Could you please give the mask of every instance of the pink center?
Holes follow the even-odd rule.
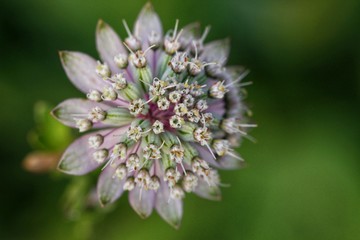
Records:
[[[147,105],[149,105],[149,109],[147,114],[146,115],[142,115],[142,118],[145,119],[149,120],[151,123],[152,124],[157,120],[163,123],[164,125],[164,129],[168,131],[172,131],[174,130],[170,125],[169,120],[174,114],[175,116],[173,109],[174,111],[174,104],[170,104],[169,108],[166,110],[160,110],[157,105],[156,103],[151,102]]]

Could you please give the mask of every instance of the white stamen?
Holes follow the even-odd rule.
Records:
[[[129,37],[133,37],[133,36],[128,26],[126,21],[125,20],[124,18],[122,21],[126,31]]]
[[[134,56],[135,54],[132,49],[128,46],[126,42],[123,42],[124,45]]]
[[[211,28],[211,26],[207,26],[204,31],[202,36],[201,37],[199,41],[203,43],[205,40]]]
[[[248,70],[246,70],[246,71],[242,73],[239,77],[230,83],[225,86],[226,88],[233,85],[234,84],[240,81],[248,75],[250,71]]]
[[[204,145],[206,146],[211,154],[216,161],[216,157],[208,143],[206,142]]]
[[[173,41],[175,39],[177,32],[179,20],[177,18],[176,20],[173,34]]]
[[[246,127],[250,128],[257,127],[259,126],[256,124],[239,124],[240,127],[248,128]]]

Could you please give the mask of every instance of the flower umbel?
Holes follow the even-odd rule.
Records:
[[[142,218],[149,217],[154,207],[162,218],[175,227],[179,227],[182,216],[182,200],[186,193],[194,193],[206,199],[219,200],[221,183],[217,169],[229,169],[243,166],[243,159],[234,151],[242,137],[247,137],[247,129],[256,126],[248,123],[245,114],[247,109],[242,102],[243,95],[239,88],[246,85],[239,82],[248,74],[242,67],[224,67],[229,53],[229,43],[227,39],[204,43],[210,28],[206,28],[201,35],[199,24],[191,24],[180,29],[178,19],[173,29],[164,34],[160,20],[149,3],[144,6],[137,19],[132,32],[124,20],[123,22],[128,35],[123,42],[111,27],[100,19],[96,31],[96,44],[101,60],[97,61],[84,53],[67,51],[60,51],[61,62],[70,81],[83,92],[87,99],[69,99],[58,105],[52,112],[53,116],[65,125],[76,128],[81,132],[90,131],[70,145],[61,158],[58,169],[70,175],[83,175],[101,167],[97,188],[98,198],[102,206],[112,203],[118,199],[124,191],[129,191],[129,203]]]

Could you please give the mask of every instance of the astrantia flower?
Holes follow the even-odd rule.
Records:
[[[84,53],[65,51],[60,52],[61,61],[67,75],[74,85],[82,91],[88,99],[69,99],[58,105],[52,113],[59,121],[68,126],[78,128],[80,132],[90,131],[70,145],[63,155],[58,167],[63,172],[73,175],[83,175],[101,167],[97,188],[100,204],[104,206],[117,200],[124,191],[129,191],[129,201],[134,210],[143,218],[149,217],[154,207],[162,218],[175,227],[179,226],[182,216],[182,200],[186,193],[194,193],[202,197],[214,200],[220,199],[220,179],[217,169],[228,169],[242,166],[243,160],[234,150],[242,136],[246,135],[246,129],[255,125],[245,123],[244,113],[246,109],[241,102],[242,96],[239,90],[240,82],[248,72],[239,67],[224,67],[229,53],[229,43],[228,39],[205,43],[209,28],[199,35],[199,24],[191,24],[180,29],[177,20],[174,27],[164,34],[160,20],[149,3],[140,12],[132,32],[124,20],[124,23],[128,36],[122,41],[112,28],[101,20],[97,24],[96,43],[101,60],[97,61]]]

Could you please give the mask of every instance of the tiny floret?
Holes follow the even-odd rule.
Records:
[[[91,90],[87,95],[87,98],[92,101],[98,102],[102,101],[101,93],[99,91],[95,90]]]
[[[135,171],[139,169],[140,168],[140,164],[141,164],[139,156],[135,153],[132,154],[131,153],[126,161],[126,166],[129,172]]]
[[[75,119],[76,125],[76,126],[79,130],[79,132],[84,132],[91,129],[92,127],[92,122],[88,119]]]
[[[98,60],[98,64],[96,68],[96,72],[99,76],[105,80],[106,79],[110,76],[111,73],[109,68],[107,64],[105,63],[106,64],[101,64],[100,60],[99,62]]]
[[[145,103],[142,99],[137,99],[135,100],[134,100],[130,103],[129,108],[130,114],[135,115],[135,116],[141,114],[143,112]]]
[[[104,137],[100,134],[96,134],[92,136],[90,136],[88,140],[89,144],[90,147],[95,149],[99,148],[102,144],[104,140]]]
[[[90,113],[88,115],[89,120],[90,120],[95,123],[98,122],[105,120],[107,114],[106,111],[102,110],[100,107],[96,107],[92,109],[91,109]]]
[[[174,128],[180,129],[184,123],[184,119],[181,117],[177,115],[173,115],[170,119],[169,122],[171,127]]]
[[[97,150],[93,153],[93,157],[96,162],[100,164],[104,162],[108,156],[108,150],[106,149],[99,149],[101,150]]]
[[[116,166],[115,174],[113,176],[114,179],[115,177],[121,180],[125,178],[127,174],[127,169],[125,165],[124,164],[120,164],[117,168]]]
[[[115,101],[117,98],[117,93],[114,88],[109,86],[110,87],[105,87],[101,96],[102,100],[107,101]]]
[[[114,56],[114,61],[117,66],[121,69],[125,69],[128,65],[128,55],[124,53],[120,53]]]
[[[163,132],[164,132],[164,124],[158,120],[157,120],[153,123],[152,127],[153,131],[155,134],[159,134]]]
[[[225,95],[229,90],[224,86],[224,82],[223,81],[219,81],[212,86],[211,85],[210,91],[210,95],[211,97],[220,99],[224,97]]]
[[[127,178],[123,186],[123,189],[129,191],[133,190],[135,187],[135,182],[133,177],[128,177],[130,178]]]

